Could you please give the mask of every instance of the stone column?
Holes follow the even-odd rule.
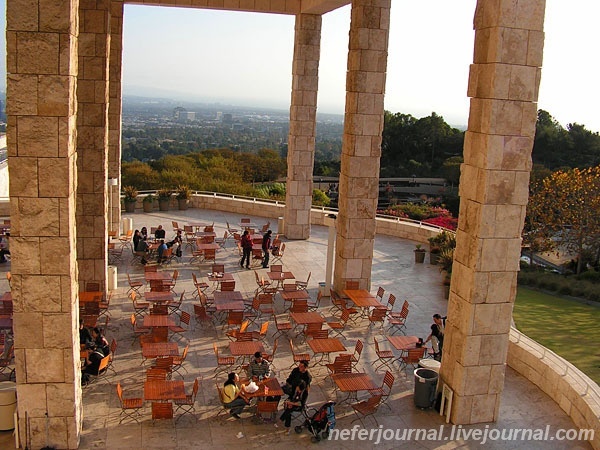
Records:
[[[109,98],[108,121],[108,178],[115,178],[119,180],[119,184],[112,187],[112,194],[109,189],[109,205],[112,205],[112,210],[109,216],[112,220],[112,224],[109,224],[109,230],[119,231],[121,217],[120,194],[121,150],[122,101],[122,87],[121,83],[122,73],[123,5],[121,0],[112,0],[110,7],[110,40],[109,63]]]
[[[108,121],[108,55],[110,43],[109,35],[109,14],[110,0],[98,0],[93,2],[82,3],[79,12],[80,33],[79,45],[78,110],[77,164],[79,183],[77,193],[77,242],[79,274],[79,280],[82,290],[89,281],[99,282],[102,290],[105,290],[107,259],[107,226],[108,198],[107,177]]]
[[[361,288],[370,288],[373,249],[376,226],[375,216],[378,198],[378,187],[382,134],[384,118],[384,99],[391,0],[354,0],[352,4],[348,62],[346,103],[339,189],[339,214],[337,220],[337,234],[334,276],[334,289],[343,289],[346,280],[359,280]]]
[[[498,418],[500,398],[503,387],[511,317],[516,290],[521,238],[527,201],[531,157],[537,114],[537,101],[542,59],[545,0],[515,2],[511,0],[487,1],[479,0],[474,20],[475,36],[474,63],[471,67],[468,94],[471,98],[469,122],[464,145],[464,163],[461,170],[460,191],[461,202],[451,286],[441,377],[454,392],[451,419],[454,424],[469,424],[494,421]]]
[[[288,140],[286,206],[284,215],[285,221],[285,236],[290,239],[308,239],[310,234],[310,211],[312,203],[312,191],[313,187],[312,178],[314,162],[316,123],[316,113],[318,82],[318,71],[320,55],[321,24],[322,20],[320,15],[300,14],[296,16],[293,64],[292,92],[290,112],[290,128]]]
[[[46,445],[73,449],[78,447],[82,410],[80,383],[79,341],[77,330],[77,284],[75,207],[76,173],[76,91],[78,67],[77,13],[78,1],[41,0],[33,3],[23,0],[7,0],[7,137],[10,178],[12,234],[11,238],[13,317],[20,436],[22,445],[29,441],[31,448],[40,448]]]

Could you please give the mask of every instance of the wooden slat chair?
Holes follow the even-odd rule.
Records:
[[[297,299],[292,302],[290,309],[289,308],[290,313],[297,313],[308,312],[308,301],[305,299]]]
[[[213,264],[211,268],[211,272],[216,273],[224,273],[225,271],[225,265],[221,263],[217,264]]]
[[[110,359],[110,354],[101,359],[100,364],[96,373],[88,373],[89,377],[89,382],[83,387],[88,387],[94,383],[101,379],[107,383],[108,383],[107,379],[106,379],[108,371],[107,369]]]
[[[378,358],[376,362],[380,364],[373,370],[377,371],[380,368],[384,366],[389,370],[393,370],[390,364],[394,363],[394,353],[390,350],[381,350],[378,341],[374,336],[375,351]]]
[[[345,289],[350,290],[356,290],[360,289],[360,282],[355,280],[347,280],[345,283]]]
[[[214,377],[216,377],[219,373],[224,372],[228,372],[232,369],[235,364],[236,360],[233,356],[220,356],[218,347],[213,341],[213,348],[217,362],[217,366],[214,370]]]
[[[216,261],[216,250],[214,249],[205,249],[203,253],[203,263],[214,262]]]
[[[212,316],[207,312],[206,307],[200,304],[193,304],[194,312],[194,316],[196,323],[201,325],[208,324],[214,328],[214,324]]]
[[[350,316],[349,312],[346,308],[345,310],[343,310],[339,321],[326,322],[331,329],[335,336],[340,337],[345,340],[346,338],[343,333],[344,331]]]
[[[125,398],[123,394],[123,390],[119,381],[116,387],[121,409],[119,423],[121,423],[127,418],[133,419],[139,424],[139,420],[141,417],[140,410],[143,406],[143,398],[139,397],[133,397]]]
[[[174,400],[174,404],[176,407],[175,412],[182,410],[182,412],[175,421],[177,423],[178,420],[186,414],[191,414],[195,418],[196,423],[198,419],[195,415],[195,404],[200,385],[199,378],[196,378],[194,382],[191,394],[186,394],[186,399],[178,399]]]
[[[256,405],[256,413],[259,419],[265,422],[274,422],[275,418],[278,411],[278,406],[279,402],[275,401],[265,401],[259,400]],[[266,419],[263,415],[268,415]]]
[[[173,371],[174,359],[171,355],[167,357],[159,357],[154,360],[154,364],[150,367],[156,369],[161,369],[165,370],[167,375],[167,379],[171,379]]]
[[[320,304],[323,296],[321,291],[319,290],[317,294],[317,299],[313,300],[310,298],[307,300],[308,310],[314,312],[315,312],[320,308]]]
[[[366,426],[362,420],[368,416],[372,416],[378,426],[379,426],[375,414],[378,410],[381,400],[381,395],[370,396],[367,400],[350,405],[357,417],[351,423],[359,419],[361,423],[366,429]]]
[[[308,335],[305,331],[305,340],[309,338],[316,339],[327,339],[329,336],[329,330],[325,329],[321,329],[323,330],[319,330],[309,333]]]
[[[243,311],[239,311],[229,310],[227,316],[227,317],[223,326],[223,330],[237,327],[241,327],[242,324],[245,318]]]
[[[151,407],[152,411],[152,422],[154,426],[156,420],[165,420],[170,419],[173,426],[173,420],[174,416],[173,405],[171,402],[153,402]]]
[[[308,286],[309,281],[311,277],[312,272],[309,272],[306,281],[297,280],[295,283],[298,290],[306,290]]]
[[[132,326],[133,334],[134,332],[134,337],[131,343],[132,347],[136,340],[140,341],[139,340],[142,335],[146,335],[150,333],[150,329],[146,327],[137,326],[137,321],[135,315],[136,314],[131,314],[130,318],[130,322]]]
[[[290,338],[289,342],[290,346],[290,350],[292,354],[292,358],[293,362],[292,363],[289,367],[295,367],[299,362],[304,360],[309,361],[310,361],[310,354],[306,353],[296,353],[294,347],[293,342]]]
[[[16,376],[14,364],[15,364],[14,357],[14,345],[11,344],[7,352],[6,351],[6,356],[0,358],[0,374],[5,374],[3,373],[8,372],[8,380],[16,379]]]
[[[286,334],[290,331],[291,331],[293,327],[291,323],[292,322],[286,322],[278,321],[276,313],[274,316],[275,326],[277,331],[274,333],[273,338],[274,339],[278,336],[284,333]]]
[[[386,371],[383,380],[381,387],[374,389],[369,390],[369,393],[374,396],[377,395],[381,395],[381,399],[380,404],[385,404],[391,411],[391,407],[387,404],[387,400],[391,392],[393,384],[395,380],[394,375],[390,371]]]
[[[183,365],[186,360],[189,350],[190,345],[188,343],[182,352],[181,356],[174,356],[173,358],[173,362],[172,371],[177,373],[181,375],[178,370],[183,369],[187,374],[188,372]]]
[[[199,281],[196,276],[195,273],[192,273],[192,278],[195,290],[194,289],[193,298],[197,298],[200,292],[204,292],[210,287],[209,284],[203,281]]]
[[[136,299],[138,299],[138,295],[135,291],[131,291],[129,294],[129,298],[131,299],[134,311],[134,314],[138,317],[142,318],[144,314],[148,312],[150,305],[149,303],[145,302],[140,302]]]
[[[272,252],[272,262],[283,262],[282,259],[284,256],[286,245],[285,243],[281,243],[278,247],[274,248]]]
[[[251,332],[252,336],[253,336],[253,340],[260,341],[264,343],[265,340],[268,332],[269,323],[270,322],[266,321],[262,323],[262,324],[259,331],[255,331]]]
[[[235,291],[236,281],[234,280],[230,280],[232,281],[223,281],[219,284],[221,284],[220,289],[221,292],[230,292]]]
[[[276,353],[278,346],[278,339],[274,339],[273,348],[273,349],[272,353],[262,353],[263,359],[267,361],[271,366],[273,368],[275,368],[274,361],[274,357]]]
[[[404,355],[400,357],[400,368],[406,371],[409,365],[414,369],[417,367],[420,360],[425,357],[425,352],[426,354],[427,348],[425,347],[418,347],[420,348],[409,349]]]
[[[110,349],[109,358],[110,356],[109,363],[106,369],[111,370],[116,376],[116,371],[113,366],[115,356],[118,345],[117,346],[117,341],[113,338],[111,341],[110,345]]]
[[[345,373],[352,373],[352,363],[350,354],[346,354],[344,355],[340,355],[336,356],[333,363],[326,364],[326,367],[329,373],[328,375],[329,377],[334,374]]]
[[[253,247],[251,254],[252,254],[252,258],[251,264],[254,265],[262,265],[262,262],[264,258],[263,253],[261,249],[254,249]]]
[[[383,297],[385,293],[385,289],[383,287],[379,286],[376,295],[376,297],[378,301],[383,302]]]
[[[362,340],[358,339],[355,345],[354,353],[350,355],[352,363],[353,369],[356,369],[357,366],[361,356],[364,346]]]
[[[163,286],[168,286],[168,287],[173,293],[177,293],[175,291],[175,287],[179,276],[179,272],[178,270],[174,270],[172,276],[171,275],[171,280],[163,281]]]
[[[227,331],[226,335],[230,340],[234,341],[238,340],[238,335],[242,333],[246,333],[250,322],[249,320],[244,320],[239,329],[235,329]]]
[[[85,291],[88,292],[98,292],[101,290],[100,287],[100,283],[98,282],[87,282]]]
[[[370,328],[376,324],[378,324],[381,330],[383,330],[383,326],[386,319],[387,313],[387,309],[383,308],[373,308],[371,313],[368,317],[370,323],[368,328]]]
[[[393,312],[389,314],[388,321],[389,326],[388,330],[392,335],[398,332],[405,334],[406,326],[406,322],[409,312],[409,302],[405,301],[400,312]]]
[[[132,281],[131,278],[130,274],[128,272],[127,276],[129,288],[126,293],[128,296],[130,292],[134,291],[139,295],[141,295],[140,290],[144,285],[144,283],[140,281]]]
[[[226,244],[230,237],[230,235],[228,231],[225,231],[223,237],[221,238],[217,237],[214,242],[218,244],[220,248],[224,249],[226,246]]]
[[[168,379],[167,378],[168,373],[166,369],[162,368],[155,367],[151,367],[146,370],[146,380],[159,380],[163,381]]]
[[[174,326],[169,326],[169,332],[173,333],[173,336],[181,337],[185,333],[190,330],[191,315],[185,311],[181,311],[179,319],[179,324]]]
[[[255,291],[255,295],[262,292],[267,288],[270,287],[271,283],[270,281],[260,277],[259,276],[256,270],[254,270],[256,285],[257,283],[257,288]]]

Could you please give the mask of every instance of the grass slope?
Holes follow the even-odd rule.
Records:
[[[600,338],[600,308],[584,304],[523,288],[519,288],[513,312],[513,316],[517,329],[569,361],[596,382],[600,384],[600,349],[598,345]]]

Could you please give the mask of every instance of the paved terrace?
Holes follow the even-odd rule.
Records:
[[[129,254],[123,263],[118,264],[118,289],[113,292],[111,307],[112,318],[106,333],[108,340],[115,338],[118,344],[115,360],[116,375],[110,375],[107,383],[101,380],[83,391],[84,417],[80,448],[119,449],[178,448],[283,448],[312,446],[308,432],[286,434],[281,422],[256,424],[250,411],[244,412],[240,421],[226,414],[216,417],[221,408],[212,373],[216,363],[212,348],[214,340],[223,348],[229,343],[218,326],[217,331],[195,325],[180,342],[180,352],[189,340],[190,350],[185,367],[186,390],[190,393],[195,377],[203,377],[196,404],[196,421],[188,414],[174,425],[168,421],[151,423],[149,402],[142,411],[143,419],[140,425],[126,420],[119,425],[119,404],[115,389],[116,382],[120,381],[128,396],[142,396],[146,368],[143,364],[139,344],[132,345],[132,334],[129,319],[133,309],[125,294],[127,287],[126,272],[135,280],[143,280],[143,266],[129,264]],[[397,295],[396,310],[405,298],[411,303],[406,334],[426,338],[433,313],[445,313],[448,301],[443,298],[441,276],[437,266],[414,264],[414,243],[385,236],[378,236],[375,243],[372,277],[372,293],[381,285],[389,293]],[[573,428],[573,423],[557,405],[534,385],[508,367],[500,410],[500,420],[491,426],[500,429],[549,427],[553,430]],[[389,401],[391,410],[382,405],[376,418],[383,427],[392,429],[419,428],[438,429],[445,421],[433,410],[422,411],[413,405],[414,376],[411,371],[403,372],[395,370],[396,380]],[[313,225],[310,239],[306,241],[287,241],[283,267],[303,281],[312,272],[308,289],[312,297],[317,298],[318,282],[324,279],[328,229]],[[186,211],[175,211],[123,215],[133,219],[134,229],[162,225],[167,231],[167,238],[173,235],[171,221],[176,220],[181,227],[189,221],[215,223],[217,235],[223,235],[226,220],[233,226],[238,223],[241,216],[215,211],[191,209]],[[525,448],[556,449],[591,448],[587,442],[487,442],[484,447],[474,441],[412,441],[381,443],[380,448],[453,448],[520,449]],[[373,337],[383,338],[378,328],[369,329],[364,321],[357,326],[350,325],[345,345],[351,352],[357,339],[362,338],[366,345],[358,368],[373,375],[377,383],[381,382],[384,373],[373,373],[372,363],[375,359]],[[250,296],[256,288],[254,273],[240,268],[238,252],[233,240],[217,256],[217,262],[223,262],[236,279],[236,289]],[[209,265],[189,265],[189,255],[185,254],[181,262],[173,262],[166,270],[179,270],[176,292],[187,292],[183,309],[192,313],[192,271],[201,276],[209,270]],[[308,406],[317,407],[335,396],[331,381],[325,379],[326,368],[310,368],[313,380]],[[276,374],[281,381],[290,372],[291,356],[285,336],[279,338],[279,347],[275,359]],[[349,428],[355,417],[350,407],[342,405],[336,408],[337,428]],[[320,443],[330,448],[354,448],[375,447],[374,443],[355,440]],[[11,432],[0,432],[0,448],[14,448],[14,441]],[[319,309],[326,317],[330,303],[327,297]],[[282,299],[276,296],[276,308],[279,315],[283,310]],[[366,418],[367,427],[377,427],[372,418]],[[463,427],[467,430],[484,429],[486,425]],[[273,325],[266,341],[272,346]],[[308,347],[296,340],[301,351],[309,351]],[[278,231],[275,217],[271,220],[273,232]],[[263,224],[266,220],[253,217],[253,222]],[[9,289],[3,277],[2,291]],[[10,264],[0,267],[4,271],[10,270]],[[220,374],[219,385],[225,378]]]

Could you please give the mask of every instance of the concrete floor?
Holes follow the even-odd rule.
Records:
[[[83,393],[84,417],[80,448],[119,449],[175,448],[179,449],[248,447],[255,448],[284,448],[313,445],[308,432],[286,434],[281,422],[257,424],[250,411],[245,411],[240,421],[223,414],[216,417],[221,408],[215,387],[213,341],[224,347],[229,343],[218,326],[217,331],[194,325],[180,343],[180,352],[188,341],[190,350],[185,367],[186,390],[190,391],[195,377],[203,377],[196,404],[196,418],[186,415],[174,425],[170,422],[151,423],[149,403],[143,410],[141,424],[125,421],[119,425],[119,404],[115,389],[118,380],[128,396],[142,396],[144,372],[139,344],[133,344],[129,317],[133,309],[126,297],[127,271],[136,280],[143,280],[143,267],[129,265],[129,254],[123,263],[118,264],[119,287],[113,294],[111,305],[112,318],[106,333],[108,339],[116,338],[118,345],[114,364],[117,374],[86,388]],[[406,298],[411,303],[406,334],[427,337],[433,313],[446,314],[447,302],[443,297],[441,277],[437,266],[414,264],[414,242],[379,235],[375,243],[372,274],[372,293],[381,285],[389,293],[397,295],[396,310]],[[507,368],[499,419],[496,423],[462,427],[467,431],[491,428],[507,431],[512,428],[550,428],[551,436],[558,429],[573,429],[573,423],[551,399],[512,369]],[[375,417],[383,429],[403,430],[411,428],[438,430],[445,423],[436,411],[416,409],[413,402],[414,376],[411,371],[394,370],[396,379],[388,403],[390,407],[382,406]],[[316,297],[319,282],[324,279],[328,232],[325,227],[313,226],[308,241],[287,241],[283,267],[304,280],[312,272],[308,289],[312,297]],[[456,448],[517,449],[527,448],[552,449],[592,448],[587,442],[498,440],[480,444],[480,440],[450,440],[451,425],[447,425],[440,441],[419,439],[382,441],[377,448],[444,449]],[[241,215],[195,209],[186,211],[155,212],[151,214],[127,214],[134,222],[134,229],[162,224],[169,236],[173,235],[171,219],[182,226],[189,221],[214,222],[218,234],[222,235],[227,220],[231,225],[238,223]],[[373,339],[385,340],[378,328],[369,329],[365,321],[349,328],[345,345],[351,351],[359,337],[366,343],[359,367],[381,382],[384,373],[374,373],[372,363],[375,359]],[[226,249],[219,252],[217,258],[236,279],[236,288],[250,296],[255,289],[254,272],[239,268],[237,247],[231,241]],[[182,262],[174,262],[167,270],[180,270],[176,292],[186,292],[185,310],[192,312],[192,271],[202,277],[209,269],[208,265],[189,265],[189,255],[184,255]],[[326,368],[310,368],[314,380],[308,401],[310,407],[318,407],[328,400],[337,398],[330,380],[325,380]],[[287,339],[280,337],[275,362],[277,378],[284,379],[290,371],[291,356]],[[336,406],[337,428],[341,430],[360,425],[348,404]],[[374,448],[377,440],[358,440],[358,434],[355,440],[340,440],[320,443],[331,448]],[[14,441],[11,432],[0,432],[0,448],[14,448]],[[330,304],[327,297],[319,309],[326,317]],[[364,423],[368,429],[379,427],[372,418],[367,418]],[[280,315],[283,311],[282,300],[277,296],[276,309]],[[299,349],[307,351],[308,347],[296,340]],[[254,218],[253,222],[264,224],[264,219]],[[272,328],[266,341],[272,344]],[[272,218],[272,229],[277,230],[276,220]],[[10,265],[5,265],[0,271],[10,270]],[[216,380],[222,385],[223,375]]]

